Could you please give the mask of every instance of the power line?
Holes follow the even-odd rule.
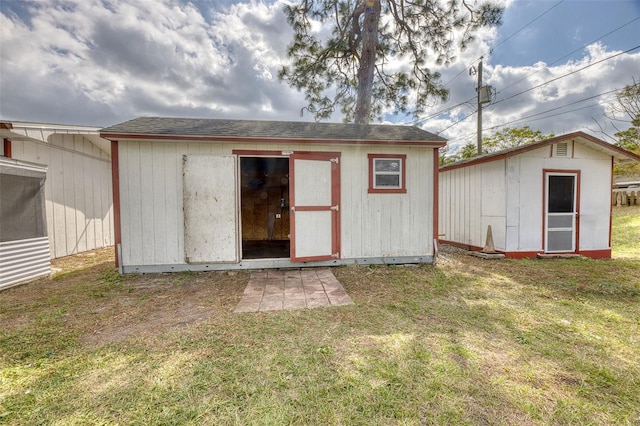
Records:
[[[622,52],[617,53],[608,57],[592,63],[583,67],[547,81],[538,85],[512,95],[508,97],[492,103],[488,106],[490,107],[508,100],[523,94],[541,87],[565,77],[575,74],[595,65],[614,58],[623,54],[625,54],[640,48],[640,45],[639,45],[632,48]]]
[[[566,0],[561,0],[551,7],[523,26],[507,37],[495,46],[489,49],[485,54],[480,56],[485,56],[491,54],[499,46],[503,44],[510,39],[522,31],[555,8]],[[442,85],[446,87],[480,59],[479,57],[470,64],[466,66],[458,73],[452,78]]]
[[[565,55],[561,57],[539,69],[514,82],[503,88],[498,93],[500,93],[508,88],[513,86],[537,73],[546,68],[562,60],[583,49],[587,46],[605,38],[614,33],[629,25],[634,22],[640,20],[640,17],[636,17],[636,18],[599,37],[598,37],[590,42],[584,44],[580,47]]]
[[[544,67],[533,72],[502,89],[499,93],[539,72],[543,69],[560,61],[582,49],[588,45],[605,38],[640,19],[640,17],[637,17],[597,38],[577,49],[557,59]],[[564,75],[548,81],[539,85],[500,100],[489,105],[489,106],[497,104],[545,85],[564,77],[574,74],[599,63],[623,54],[640,48],[640,45],[626,51],[611,56]],[[515,32],[510,35],[489,51],[491,54],[496,48],[504,43],[564,2],[564,0],[561,0]],[[476,98],[474,97],[467,100],[422,118],[413,121],[408,124],[416,124],[430,119],[436,117],[457,107],[465,104]],[[446,83],[442,86],[446,86],[458,77],[468,68],[474,63],[464,68]],[[475,112],[474,111],[441,131],[441,133],[463,121]]]
[[[475,110],[470,113],[462,118],[460,120],[456,121],[447,127],[440,131],[435,134],[441,134],[450,128],[456,125],[465,120],[478,111],[476,110]]]
[[[487,128],[487,130],[492,130],[522,121],[536,121],[550,118],[555,117],[569,113],[577,111],[591,108],[600,105],[596,103],[589,105],[583,107],[577,108],[571,110],[565,111],[549,116],[541,117],[533,119],[529,119],[534,116],[524,117],[519,119],[513,120],[509,122]],[[543,114],[539,113],[538,115]]]
[[[535,22],[539,19],[564,2],[564,0],[560,0],[560,1],[548,9],[528,23],[506,38],[499,43],[491,49],[489,53],[490,53],[498,47],[522,31],[530,25]]]
[[[622,89],[614,89],[608,91],[572,102],[568,104],[553,108],[548,110],[523,117],[504,123],[487,128],[484,130],[491,130],[509,125],[521,121],[529,120],[530,121],[535,121],[554,117],[568,113],[597,106],[599,104],[595,104],[555,114],[548,116],[538,118],[531,120],[531,118],[552,112],[573,105],[590,100],[613,93],[620,91]],[[474,132],[460,137],[460,139],[465,139],[474,135]],[[464,118],[446,128],[447,129],[467,118],[466,116]]]
[[[425,117],[418,119],[415,120],[409,123],[413,125],[431,118],[436,117],[457,107],[466,104],[475,99],[475,95],[474,97],[442,110]]]
[[[500,103],[550,83],[582,71],[592,66],[613,58],[640,48],[640,44],[623,52],[620,52],[603,59],[595,62],[566,74],[555,78],[526,90],[515,94],[509,97],[493,103],[488,106],[489,107]],[[439,132],[437,133],[440,134],[463,121],[475,113],[475,110],[461,119],[456,121]],[[613,92],[613,91],[610,91],[594,96],[563,106],[563,107],[587,100]],[[525,118],[518,119],[508,123],[504,123],[500,126],[496,126],[486,129],[488,130],[506,125],[529,118],[530,117],[523,117]],[[532,116],[540,115],[544,113],[539,113]],[[553,109],[560,109],[562,107]],[[614,91],[620,90],[619,88]],[[550,118],[549,116],[544,118]]]

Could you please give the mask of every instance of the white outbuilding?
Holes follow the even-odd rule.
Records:
[[[112,141],[115,222],[117,261],[123,273],[337,265],[351,263],[413,263],[432,262],[435,256],[437,209],[438,149],[446,143],[444,139],[415,127],[400,126],[146,117],[139,118],[100,130],[100,136]]]
[[[495,250],[511,258],[535,257],[539,254],[578,254],[594,258],[611,258],[611,194],[613,182],[613,165],[618,162],[640,161],[640,156],[582,132],[575,132],[511,149],[479,156],[440,167],[439,241],[471,250],[482,250],[485,246],[490,226]]]
[[[1,121],[0,126],[0,233],[0,289],[8,287],[50,273],[50,259],[114,245],[112,205],[110,142],[100,138],[96,127],[62,125],[8,121]]]

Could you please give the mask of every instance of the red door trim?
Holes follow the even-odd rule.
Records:
[[[4,152],[3,156],[8,158],[12,158],[12,147],[11,140],[7,139],[9,138],[4,138],[3,141],[3,152]]]
[[[112,198],[114,218],[114,233],[115,255],[115,266],[119,268],[119,252],[118,247],[121,246],[122,239],[121,234],[121,220],[119,180],[119,158],[118,141],[111,141],[111,148],[112,182]]]
[[[576,215],[575,228],[575,249],[572,253],[576,253],[580,252],[580,200],[581,170],[550,169],[543,169],[543,187],[542,196],[543,200],[542,205],[542,251],[546,253],[546,218],[548,206],[547,205],[547,176],[550,174],[576,174],[575,197],[575,211]]]
[[[433,177],[433,216],[432,227],[433,236],[432,238],[434,242],[439,240],[439,149],[433,149],[433,170],[434,168]],[[432,242],[432,251],[435,260],[435,248]]]

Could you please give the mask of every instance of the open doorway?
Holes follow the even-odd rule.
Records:
[[[240,178],[241,189],[242,251],[242,259],[290,258],[289,189],[289,159],[285,157],[240,157],[241,180]]]

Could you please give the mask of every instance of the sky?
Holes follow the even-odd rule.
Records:
[[[313,121],[312,115],[302,109],[307,105],[303,95],[277,79],[278,70],[287,63],[286,50],[293,37],[282,10],[286,0],[37,0],[0,0],[0,120],[107,127],[139,116],[152,116]],[[630,123],[612,119],[607,112],[614,100],[615,91],[640,80],[640,0],[495,0],[506,7],[501,27],[480,30],[474,42],[457,55],[458,60],[447,67],[430,64],[431,69],[439,72],[450,93],[448,102],[435,102],[416,119],[387,112],[384,123],[416,125],[447,138],[453,150],[476,139],[476,75],[470,75],[483,56],[483,84],[492,86],[492,102],[483,106],[483,136],[508,127],[528,127],[557,135],[581,130],[611,142],[614,132],[628,128]],[[343,121],[338,113],[330,121]]]

